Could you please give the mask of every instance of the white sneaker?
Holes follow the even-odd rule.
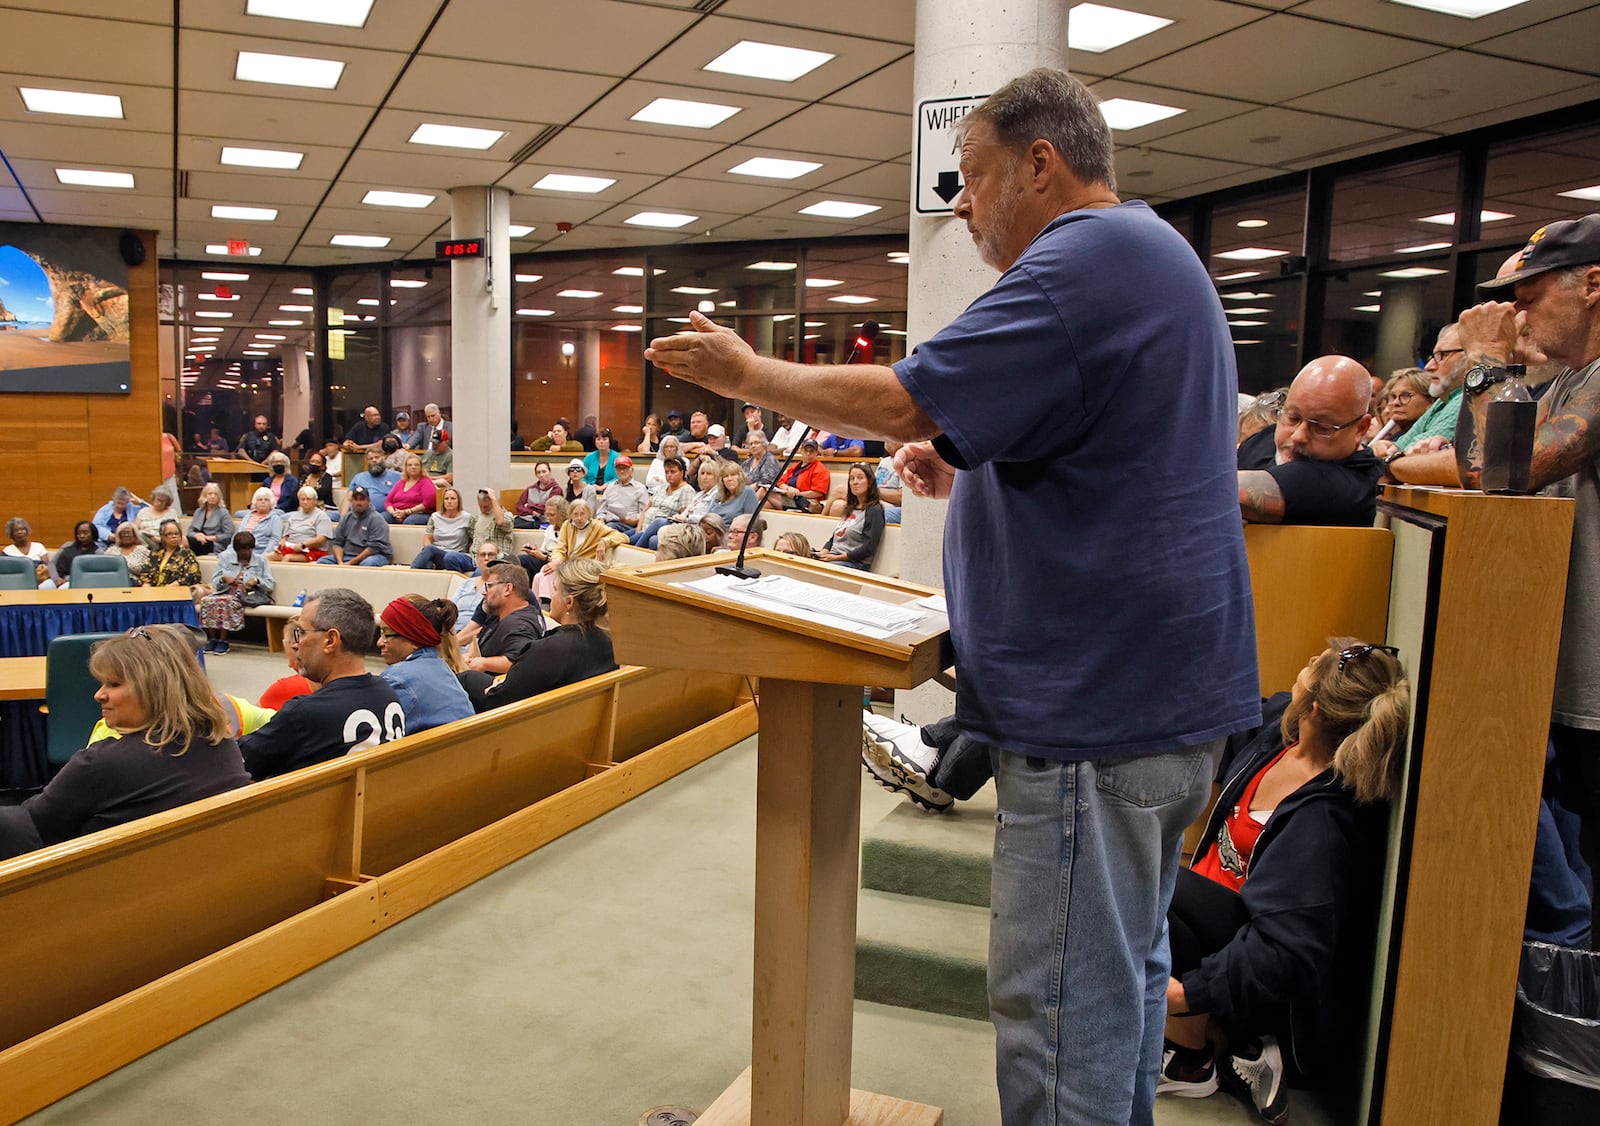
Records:
[[[1274,1036],[1265,1035],[1260,1038],[1260,1052],[1253,1057],[1234,1052],[1227,1057],[1227,1071],[1231,1079],[1230,1086],[1243,1094],[1247,1093],[1263,1121],[1274,1126],[1283,1126],[1289,1119],[1289,1100],[1284,1081],[1284,1069],[1280,1049]]]
[[[931,812],[944,812],[954,804],[954,797],[931,785],[927,779],[938,760],[938,750],[923,742],[920,727],[880,717],[870,711],[864,711],[863,764],[877,782],[893,792],[904,792],[913,803]]]

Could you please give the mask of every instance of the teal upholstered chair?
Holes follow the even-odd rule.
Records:
[[[72,562],[69,582],[72,589],[97,588],[128,588],[133,586],[125,559],[121,556],[113,554],[78,555]]]
[[[12,556],[0,556],[0,590],[37,590],[36,565],[31,559]]]
[[[89,672],[90,651],[96,642],[119,635],[113,633],[62,634],[51,640],[48,647],[46,668],[47,758],[53,768],[58,768],[86,744],[89,735],[100,716],[100,710],[93,698],[100,684]]]

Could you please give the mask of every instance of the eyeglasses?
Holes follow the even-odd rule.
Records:
[[[1337,671],[1342,673],[1348,663],[1362,658],[1375,650],[1383,651],[1398,659],[1400,654],[1398,648],[1386,645],[1362,644],[1339,651],[1339,657]]]
[[[1451,355],[1464,353],[1466,349],[1460,348],[1453,349],[1436,349],[1431,354],[1431,362],[1436,365],[1442,364],[1447,357]]]
[[[141,626],[135,626],[126,631],[126,636],[133,637],[137,637],[153,643],[156,639],[147,629]]]
[[[1278,425],[1286,425],[1292,430],[1297,428],[1303,423],[1314,437],[1326,439],[1332,438],[1340,431],[1356,424],[1364,415],[1343,424],[1333,424],[1305,417],[1297,411],[1284,408],[1272,409],[1271,416]]]
[[[313,633],[322,632],[331,632],[338,627],[318,627],[308,628],[300,626],[295,626],[289,631],[290,637],[294,642],[299,643],[307,636]]]
[[[1414,392],[1408,391],[1393,393],[1388,396],[1388,401],[1396,404],[1403,405],[1411,401],[1416,397]]]

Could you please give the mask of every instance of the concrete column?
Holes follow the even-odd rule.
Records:
[[[1423,312],[1423,285],[1414,281],[1384,279],[1373,372],[1386,378],[1394,370],[1415,365],[1420,348],[1433,342],[1419,342]]]
[[[987,95],[1007,81],[1039,65],[1066,69],[1069,0],[1025,0],[1000,6],[985,0],[918,0],[915,29],[914,102],[936,98]],[[947,215],[920,215],[915,212],[916,184],[908,185],[914,208],[909,220],[908,351],[953,320],[972,300],[992,285],[998,275],[979,259],[963,223]],[[907,580],[943,587],[942,548],[946,502],[917,498],[907,490],[901,532],[901,576]],[[953,694],[931,682],[917,689],[897,692],[895,709],[913,722],[926,723],[951,713]]]
[[[284,344],[279,347],[282,387],[282,413],[280,438],[286,445],[310,424],[312,409],[311,383],[308,361],[303,346],[296,344]]]
[[[577,412],[572,421],[575,428],[582,425],[582,419],[591,415],[598,417],[600,413],[600,331],[593,328],[584,328],[578,341],[577,362]]]
[[[452,238],[487,237],[487,257],[457,259],[451,262],[451,292],[452,400],[450,406],[456,487],[468,498],[481,488],[499,490],[511,484],[508,422],[511,400],[511,358],[510,335],[512,270],[509,242],[509,189],[477,187],[452,188]]]

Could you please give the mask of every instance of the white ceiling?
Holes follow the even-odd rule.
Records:
[[[449,188],[493,183],[513,190],[512,221],[537,228],[513,249],[609,248],[739,239],[903,233],[908,222],[914,0],[724,0],[377,0],[363,29],[246,16],[244,0],[188,0],[174,30],[172,0],[43,0],[25,5],[0,1],[0,142],[10,173],[0,172],[0,219],[157,228],[161,256],[205,260],[205,244],[244,238],[263,251],[253,262],[314,266],[432,256],[433,240],[449,236]],[[1124,196],[1166,201],[1600,97],[1600,3],[1537,0],[1473,21],[1376,0],[1112,0],[1175,23],[1105,54],[1074,53],[1069,64],[1102,97],[1131,97],[1185,108],[1180,116],[1116,135]],[[827,51],[836,57],[792,84],[709,73],[699,68],[742,38]],[[342,60],[347,68],[334,91],[236,82],[232,68],[239,49]],[[27,113],[17,89],[26,85],[121,95],[122,121]],[[629,118],[659,96],[736,104],[741,111],[711,130],[646,125]],[[485,153],[408,144],[423,121],[504,130],[507,135]],[[305,158],[295,172],[220,166],[223,144],[298,150]],[[824,167],[793,182],[728,175],[738,161],[764,155],[817,161]],[[534,191],[531,185],[547,172],[604,173],[618,182],[594,196]],[[132,172],[133,190],[64,187],[54,175],[58,167]],[[874,204],[880,209],[856,221],[820,220],[797,211],[825,197]],[[645,208],[697,215],[683,231],[641,230],[622,221]],[[361,197],[372,188],[435,194],[423,210],[365,206]],[[263,223],[212,219],[214,203],[276,207],[278,219]],[[367,252],[328,244],[336,233],[389,236],[387,248]],[[520,163],[511,158],[548,130],[545,143]]]

